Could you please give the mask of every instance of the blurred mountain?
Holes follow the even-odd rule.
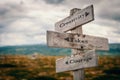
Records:
[[[31,54],[38,53],[45,55],[64,55],[72,53],[71,52],[71,50],[69,49],[55,48],[51,48],[46,45],[23,45],[21,46],[8,46],[0,47],[0,54],[23,54],[27,55]]]
[[[44,45],[40,44],[42,45],[29,45],[15,46],[6,46],[0,47],[0,54],[22,54],[27,55],[36,53],[44,55],[55,55],[53,56],[62,55],[70,55],[71,53],[71,49],[59,48],[51,48],[46,46],[48,45]],[[109,51],[98,51],[95,53],[98,53],[100,55],[120,55],[120,43],[115,43],[113,44],[109,44],[109,48],[110,47]]]
[[[103,55],[120,55],[120,43],[115,43],[113,44],[109,44],[109,50],[107,51],[97,51],[98,54]]]

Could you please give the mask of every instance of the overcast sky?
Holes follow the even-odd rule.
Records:
[[[86,34],[96,36],[105,37],[109,39],[109,43],[120,43],[120,0],[111,0],[113,1],[107,0],[0,0],[0,46],[12,45],[35,44],[42,44],[46,43],[46,32],[47,30],[51,30],[54,31],[54,26],[56,22],[68,16],[69,14],[70,9],[75,8],[80,8],[82,9],[92,4],[94,5],[94,8],[95,20],[85,25],[83,25],[83,33]]]

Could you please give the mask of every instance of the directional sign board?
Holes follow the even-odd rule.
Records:
[[[94,20],[93,7],[93,5],[89,6],[87,8],[80,10],[73,15],[72,16],[68,16],[68,17],[60,21],[55,24],[55,30],[60,32],[64,32],[79,26],[80,25],[82,25],[91,21]]]
[[[108,39],[100,37],[91,36],[87,35],[83,35],[70,33],[62,33],[50,31],[47,31],[47,45],[50,47],[55,47],[66,48],[70,48],[75,49],[73,48],[86,49],[91,49],[95,48],[97,50],[108,50],[109,46],[108,48]]]
[[[67,71],[80,69],[85,68],[94,67],[98,65],[98,58],[96,52],[95,54],[95,50],[91,50],[89,51],[88,51],[85,53],[81,55],[77,55],[69,57],[61,58],[56,60],[56,72],[62,72]]]

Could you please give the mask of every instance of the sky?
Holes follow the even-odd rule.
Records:
[[[0,0],[0,46],[17,45],[22,45],[41,44],[46,44],[46,32],[47,30],[56,31],[54,30],[55,26],[55,23],[65,18],[70,15],[69,14],[70,10],[74,8],[78,8],[82,9],[92,4],[93,4],[94,8],[94,12],[95,20],[82,26],[83,28],[83,33],[89,35],[103,37],[108,38],[110,44],[111,43],[120,43],[120,0],[112,0],[114,1],[106,0]]]

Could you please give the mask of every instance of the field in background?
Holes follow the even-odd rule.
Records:
[[[41,45],[28,45],[14,46],[6,46],[0,47],[0,54],[7,55],[28,55],[36,53],[44,55],[47,55],[54,56],[52,55],[57,56],[62,56],[60,55],[64,56],[62,55],[66,56],[64,55],[70,55],[71,53],[71,49],[63,48],[51,48],[46,45],[39,44]],[[120,43],[115,43],[113,44],[109,44],[109,51],[97,51],[96,53],[100,55],[109,55],[118,56],[119,55],[120,57]]]
[[[4,55],[0,55],[0,80],[73,80],[72,73],[73,72],[68,72],[56,73],[55,70],[55,61],[58,57],[59,58],[64,56],[52,56],[34,55]],[[99,66],[94,68],[85,69],[85,80],[120,80],[120,56],[100,56],[99,59]]]

